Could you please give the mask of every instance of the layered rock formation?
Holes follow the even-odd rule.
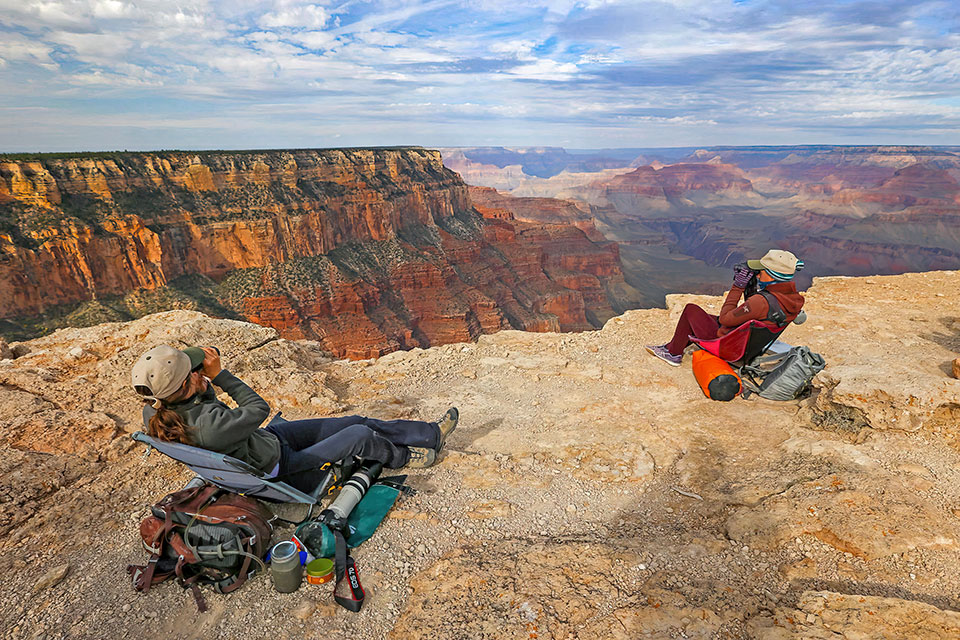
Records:
[[[652,166],[643,166],[630,173],[612,179],[605,184],[609,197],[616,197],[616,194],[630,194],[644,197],[667,200],[690,197],[690,192],[705,191],[712,194],[729,191],[736,193],[744,193],[753,191],[751,183],[739,169],[732,165],[716,163],[693,164],[688,162],[656,168]]]
[[[831,638],[956,638],[960,605],[960,382],[949,374],[960,348],[960,300],[945,293],[960,287],[960,271],[863,278],[823,278],[806,293],[808,322],[788,328],[783,339],[823,354],[828,366],[816,379],[812,397],[784,404],[755,398],[719,404],[704,397],[686,363],[674,369],[646,354],[642,345],[663,342],[684,305],[692,301],[716,311],[720,297],[670,295],[667,309],[634,310],[612,319],[599,331],[566,334],[507,331],[481,336],[478,342],[391,353],[375,361],[331,361],[319,342],[282,340],[274,329],[185,311],[164,312],[127,323],[72,329],[8,347],[16,358],[0,360],[0,485],[0,625],[10,637],[126,637],[161,624],[161,634],[215,639],[240,637],[487,638]],[[451,404],[459,405],[462,420],[435,468],[408,471],[417,495],[402,498],[372,538],[354,551],[368,597],[360,616],[335,608],[329,589],[305,585],[295,594],[277,594],[263,575],[228,596],[204,591],[210,610],[199,615],[188,592],[169,582],[138,596],[126,581],[125,565],[144,561],[137,525],[149,505],[193,475],[155,452],[147,457],[125,434],[140,427],[140,403],[129,388],[129,368],[142,351],[157,343],[220,345],[225,363],[289,418],[324,415],[436,418]],[[299,518],[303,509],[273,506],[285,518]],[[275,541],[293,530],[278,526]]]
[[[662,158],[634,169],[625,161],[616,176],[596,172],[597,179],[588,183],[529,177],[512,182],[510,194],[551,196],[577,201],[583,211],[592,207],[590,215],[604,236],[620,243],[626,280],[641,292],[648,304],[662,303],[664,292],[683,290],[717,291],[729,283],[729,267],[746,257],[758,255],[773,247],[790,249],[805,259],[807,270],[802,281],[806,286],[811,275],[860,275],[960,268],[960,149],[953,147],[876,147],[793,146],[787,147],[719,147],[695,150],[677,163],[676,149],[642,150],[645,159]],[[501,180],[490,164],[483,172],[472,173],[468,182],[492,187]],[[476,150],[463,150],[464,156],[475,161],[485,157]]]
[[[0,295],[8,302],[0,314],[13,327],[27,316],[72,314],[75,322],[85,311],[76,304],[91,301],[122,319],[171,306],[186,306],[247,319],[277,328],[284,336],[318,338],[333,354],[364,358],[398,349],[472,339],[503,328],[538,330],[580,330],[598,325],[626,305],[614,298],[623,283],[615,247],[559,221],[536,228],[505,218],[487,222],[473,210],[466,188],[457,175],[444,168],[437,152],[410,148],[276,152],[109,154],[93,157],[46,157],[0,161],[0,252]]]

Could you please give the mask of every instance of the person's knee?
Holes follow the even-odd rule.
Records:
[[[347,427],[341,431],[342,436],[360,442],[368,440],[375,437],[375,432],[369,427],[361,423],[356,423]]]
[[[356,424],[348,427],[341,432],[349,442],[350,455],[366,459],[379,461],[389,466],[390,456],[388,442],[376,431],[362,424]]]
[[[703,312],[702,308],[699,307],[699,305],[692,303],[687,303],[682,313],[690,313]]]

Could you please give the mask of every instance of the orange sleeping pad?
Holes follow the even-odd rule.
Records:
[[[741,393],[742,387],[741,380],[737,373],[733,370],[727,362],[705,350],[696,350],[692,356],[692,366],[693,372],[704,394],[709,398],[720,401],[729,401]]]

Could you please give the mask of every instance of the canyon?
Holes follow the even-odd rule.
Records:
[[[620,269],[617,246],[586,226],[548,218],[520,220],[504,209],[484,215],[472,206],[467,186],[458,175],[443,166],[439,152],[413,148],[272,151],[63,154],[0,157],[0,296],[7,302],[0,311],[0,333],[10,338],[33,336],[57,327],[129,319],[168,308],[198,309],[215,316],[250,320],[277,329],[284,337],[315,339],[337,357],[366,358],[397,350],[476,339],[479,335],[509,328],[537,331],[577,331],[596,327],[637,302]]]
[[[784,147],[730,147],[622,150],[620,155],[602,150],[567,152],[556,150],[462,149],[448,161],[472,184],[498,188],[503,196],[556,198],[586,213],[603,236],[619,244],[625,280],[637,289],[645,305],[661,305],[667,293],[679,291],[718,292],[729,285],[730,267],[741,260],[762,255],[769,247],[789,249],[805,260],[806,268],[799,276],[800,287],[808,286],[813,276],[886,274],[960,268],[960,148],[893,146],[788,146]]]
[[[718,403],[703,396],[687,358],[674,368],[645,353],[643,345],[663,342],[687,303],[718,311],[720,296],[669,294],[664,308],[631,310],[608,320],[600,330],[572,333],[501,331],[471,342],[393,352],[367,361],[333,360],[320,341],[285,339],[273,328],[181,309],[125,322],[70,329],[0,347],[0,625],[9,638],[117,638],[141,636],[195,640],[245,637],[300,638],[440,639],[721,638],[761,640],[861,638],[960,638],[960,383],[951,366],[960,351],[960,270],[886,276],[817,278],[805,293],[808,322],[788,327],[782,339],[822,354],[826,362],[809,397],[783,403],[753,397]],[[368,598],[357,615],[333,605],[331,585],[304,585],[294,594],[277,594],[267,575],[258,575],[231,595],[203,589],[210,610],[198,613],[191,594],[170,581],[141,594],[134,593],[124,568],[145,561],[137,525],[154,502],[189,481],[192,472],[133,441],[128,434],[141,428],[141,402],[129,386],[129,370],[142,352],[157,344],[218,344],[226,366],[290,419],[323,415],[434,419],[455,404],[462,418],[434,468],[402,471],[417,494],[401,498],[372,538],[353,551]],[[303,507],[270,504],[277,516],[302,518]],[[289,538],[293,528],[277,523],[273,541]]]
[[[960,268],[960,150],[955,148],[795,146],[593,150],[569,152],[561,148],[367,149],[69,154],[0,157],[0,295],[8,302],[0,311],[0,335],[19,340],[64,327],[128,320],[165,309],[194,309],[218,317],[247,320],[277,329],[284,337],[318,340],[334,356],[361,359],[404,349],[471,340],[499,330],[574,331],[599,328],[609,318],[630,308],[662,306],[670,292],[719,293],[729,284],[731,265],[773,247],[791,249],[807,263],[797,280],[802,289],[817,275],[864,275]]]

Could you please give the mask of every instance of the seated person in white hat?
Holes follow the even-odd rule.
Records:
[[[673,366],[681,365],[684,349],[691,343],[689,335],[704,340],[714,339],[751,320],[770,321],[770,305],[765,297],[758,291],[765,291],[774,295],[785,316],[781,323],[785,324],[794,320],[800,312],[805,300],[797,291],[793,278],[797,271],[804,266],[790,251],[771,249],[760,260],[748,260],[745,267],[737,264],[733,284],[724,301],[719,316],[709,314],[696,304],[688,304],[684,309],[677,324],[672,340],[664,345],[646,345],[648,352]],[[745,290],[753,275],[757,276],[758,293],[750,296],[740,305]]]

